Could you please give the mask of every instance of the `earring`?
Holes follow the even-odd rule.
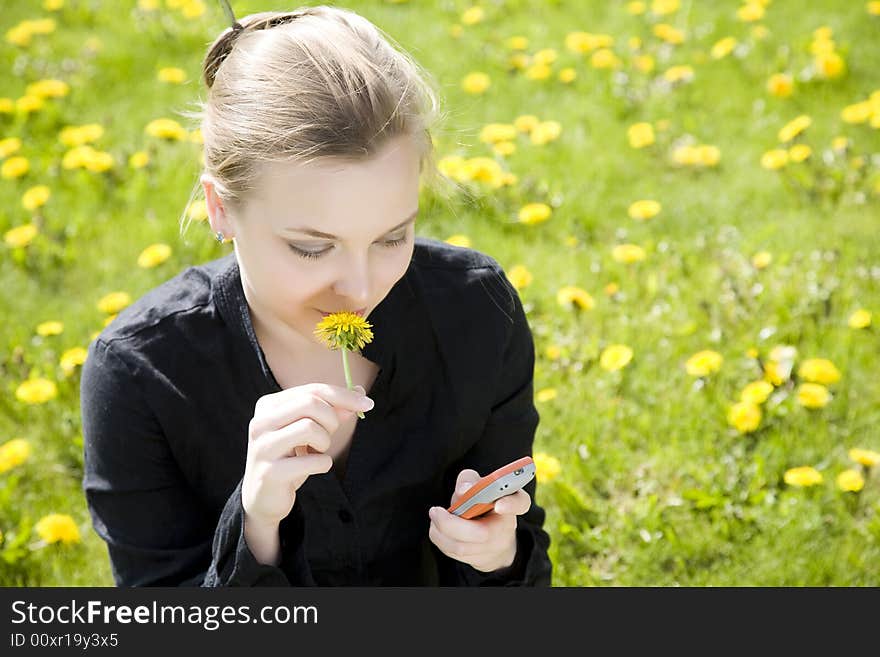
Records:
[[[222,231],[218,231],[216,234],[216,239],[219,243],[223,243],[224,240],[224,236]]]

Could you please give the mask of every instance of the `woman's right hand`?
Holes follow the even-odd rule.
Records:
[[[332,466],[332,458],[324,453],[330,446],[330,439],[341,423],[358,411],[367,411],[373,407],[373,402],[363,394],[363,388],[357,385],[354,390],[326,383],[310,383],[262,396],[256,402],[254,415],[249,424],[249,436],[246,465],[242,486],[242,504],[248,519],[264,527],[277,526],[290,512],[295,502],[297,491],[311,474],[327,473]]]

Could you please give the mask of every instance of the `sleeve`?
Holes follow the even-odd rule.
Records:
[[[458,473],[463,469],[472,468],[482,476],[513,460],[532,454],[534,435],[539,422],[539,414],[534,404],[533,382],[535,359],[534,341],[523,307],[516,290],[498,266],[494,271],[504,282],[504,287],[510,294],[513,315],[503,353],[503,361],[489,418],[480,437],[469,451],[446,472],[444,485],[449,490],[453,490]],[[551,586],[552,565],[548,552],[550,537],[543,528],[545,511],[536,501],[536,478],[523,487],[533,501],[527,513],[517,517],[517,553],[514,561],[508,568],[488,573],[481,572],[468,565],[448,557],[435,548],[441,568],[441,584],[447,586]]]
[[[280,525],[282,560],[278,567],[258,563],[248,547],[243,534],[244,511],[241,500],[241,480],[230,495],[218,519],[207,512],[186,482],[156,418],[145,401],[140,386],[121,357],[98,338],[91,343],[81,372],[80,399],[84,445],[83,489],[95,532],[106,542],[115,584],[121,587],[150,586],[273,586],[310,585],[311,576],[304,554],[302,513],[296,508]]]

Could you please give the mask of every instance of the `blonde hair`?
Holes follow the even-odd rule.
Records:
[[[425,185],[437,191],[448,181],[437,169],[431,130],[442,117],[436,80],[390,37],[364,17],[343,8],[320,5],[283,12],[264,12],[248,15],[219,35],[209,48],[203,63],[203,79],[208,91],[207,100],[198,104],[198,111],[182,113],[199,122],[204,143],[204,172],[213,178],[219,199],[233,212],[244,204],[255,188],[263,166],[277,162],[307,163],[322,157],[352,163],[372,157],[390,139],[406,134],[416,140],[420,154],[420,171]],[[188,217],[193,198],[202,187],[198,182],[180,220]]]

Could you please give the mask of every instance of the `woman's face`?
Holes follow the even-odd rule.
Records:
[[[295,349],[297,343],[306,348],[321,344],[312,332],[324,313],[362,310],[366,318],[405,273],[412,257],[419,200],[419,154],[411,137],[400,137],[391,141],[370,160],[355,164],[321,159],[308,164],[274,164],[266,168],[257,191],[237,218],[217,210],[218,202],[209,181],[205,188],[212,228],[234,238],[243,287],[256,322]]]

